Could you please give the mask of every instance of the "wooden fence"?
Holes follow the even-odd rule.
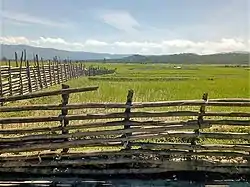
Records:
[[[105,68],[93,67],[94,66],[86,67],[81,63],[64,60],[65,61],[59,61],[56,57],[51,61],[44,61],[43,59],[39,60],[38,55],[36,55],[33,62],[29,62],[25,57],[26,52],[23,52],[19,62],[18,60],[17,53],[15,53],[15,68],[9,59],[7,66],[0,65],[0,97],[7,96],[17,95],[21,95],[29,93],[58,84],[65,82],[71,79],[77,78],[81,76],[91,76],[107,74],[114,73],[114,70],[110,70]]]
[[[33,93],[21,96],[0,97],[0,102],[14,101],[56,95],[61,95],[62,102],[57,105],[53,104],[44,104],[25,106],[0,106],[0,113],[16,112],[57,110],[61,111],[58,116],[42,116],[10,117],[0,118],[0,123],[3,127],[0,131],[0,172],[18,172],[31,174],[50,175],[74,174],[93,175],[138,174],[158,173],[178,171],[200,171],[236,174],[246,174],[250,172],[250,147],[248,143],[250,139],[250,133],[226,132],[218,132],[215,127],[225,126],[229,127],[250,127],[250,112],[240,112],[232,109],[248,109],[250,105],[250,99],[208,99],[208,94],[204,94],[201,100],[168,101],[132,103],[134,91],[129,89],[125,103],[81,103],[69,104],[69,96],[74,93],[98,90],[98,87],[76,88],[71,88],[67,85],[62,85],[62,90]],[[103,110],[103,113],[88,113],[96,109]],[[222,107],[220,112],[212,111],[214,107]],[[77,110],[77,114],[68,114]],[[147,107],[153,111],[146,111]],[[108,110],[118,110],[112,112]]]

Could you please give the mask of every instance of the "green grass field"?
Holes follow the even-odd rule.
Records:
[[[85,102],[124,102],[125,104],[128,89],[134,89],[134,94],[133,101],[137,102],[156,101],[181,100],[194,99],[201,99],[203,93],[208,92],[210,98],[250,98],[250,70],[245,67],[235,67],[213,66],[195,65],[181,66],[183,69],[175,69],[173,65],[153,64],[155,65],[141,64],[93,64],[110,68],[117,68],[116,73],[102,76],[86,77],[71,80],[65,83],[72,88],[90,86],[100,86],[97,91],[83,93],[71,94],[69,100],[70,103]],[[55,96],[51,97],[47,97],[27,100],[7,104],[11,105],[46,104],[44,103],[53,104],[51,103],[59,104],[61,100],[60,96]],[[46,89],[49,90],[53,90],[60,89],[60,84]],[[45,111],[41,114],[38,110],[38,115],[43,115],[52,113],[52,111]],[[2,116],[12,115],[11,113],[0,114]],[[23,116],[29,115],[31,113],[24,112]]]
[[[116,68],[116,73],[110,75],[90,77],[84,77],[77,79],[71,80],[66,83],[72,88],[76,87],[95,86],[99,86],[99,90],[85,93],[70,94],[69,103],[90,102],[126,102],[127,90],[134,89],[134,96],[133,101],[139,102],[154,101],[182,100],[193,99],[201,99],[204,92],[208,92],[210,98],[250,98],[250,72],[249,68],[243,67],[232,67],[201,65],[181,65],[181,69],[177,69],[172,65],[154,64],[156,65],[142,64],[91,64],[94,65],[103,66],[111,69]],[[10,105],[50,104],[59,104],[61,100],[60,96],[49,97],[27,100],[7,104]],[[33,111],[31,112],[7,113],[0,114],[1,117],[40,116],[58,116],[60,111]],[[207,129],[207,131],[221,131],[244,132],[250,132],[250,128],[237,126],[232,127],[226,126],[215,126],[211,129]],[[80,110],[70,111],[69,114],[92,113],[102,113],[115,111],[119,110],[93,109]],[[247,112],[250,108],[210,107],[206,111],[243,111]],[[169,108],[150,108],[145,110],[149,111],[164,111],[182,109],[190,109],[198,111],[200,107],[171,107]],[[60,85],[49,87],[49,90],[59,89]],[[212,140],[206,140],[207,142],[220,143],[224,141]],[[31,127],[31,125],[24,125],[20,124],[19,128]],[[43,122],[35,125],[39,127],[46,125]],[[50,126],[58,126],[58,123],[50,123]],[[170,120],[181,119],[179,118],[171,118]],[[140,111],[146,109],[138,109],[135,111]],[[16,128],[13,124],[8,126]],[[70,122],[70,124],[74,124],[78,122]],[[189,119],[188,118],[180,118],[182,119]],[[231,143],[235,142],[232,139]]]

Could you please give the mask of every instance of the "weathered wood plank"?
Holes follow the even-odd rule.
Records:
[[[4,107],[0,109],[1,112],[23,111],[38,110],[52,110],[73,109],[77,109],[98,108],[103,108],[107,109],[118,108],[126,108],[126,105],[122,103],[76,103],[74,104],[68,104],[68,105],[64,107],[59,104],[59,105],[52,104],[34,105],[26,106],[8,107]],[[159,102],[153,103],[133,103],[130,108],[137,108],[152,107],[156,107],[177,106],[198,106],[204,104],[204,102],[196,101],[192,102],[188,102],[182,105],[177,104],[183,102],[179,102],[173,103],[169,102],[163,103]],[[224,103],[218,102],[212,102],[210,103],[206,103],[206,105],[211,106],[229,106],[246,107],[250,107],[250,102],[222,102]]]
[[[127,141],[131,141],[148,139],[155,138],[155,134],[146,135],[148,134],[144,135],[136,135],[124,138],[101,138],[82,140],[74,140],[67,142],[55,142],[48,144],[44,144],[39,143],[35,144],[25,144],[25,146],[21,146],[5,148],[0,149],[0,153],[10,153],[10,152],[14,153],[19,152],[47,150],[55,149],[72,148],[76,148],[84,146],[107,145],[121,145],[121,142]],[[215,145],[211,144],[207,145],[195,145],[180,143],[167,143],[163,144],[157,143],[147,143],[135,142],[131,142],[131,146],[139,146],[143,148],[150,149],[155,149],[159,148],[164,149],[170,149],[193,150],[224,150],[245,151],[249,151],[250,153],[250,146],[240,145],[219,145],[215,144]],[[158,135],[158,137],[163,137],[166,135]]]
[[[133,118],[154,117],[169,117],[194,116],[198,116],[200,112],[188,111],[173,111],[175,112],[169,111],[171,112],[134,112],[130,113],[130,117]],[[49,122],[58,121],[62,120],[60,116],[47,116],[43,117],[22,117],[4,118],[0,118],[0,124],[4,124],[23,123],[44,122]],[[80,120],[101,119],[106,119],[125,118],[127,114],[123,113],[109,113],[105,114],[92,114],[72,115],[68,115],[67,118],[69,120]],[[242,112],[208,112],[203,116],[209,116],[218,117],[222,116],[227,117],[250,117],[250,113]],[[39,93],[34,93],[33,92],[32,97],[28,94],[23,96],[14,96],[10,98],[16,97],[20,97],[25,98],[27,95],[27,98],[41,97],[41,95],[52,95],[59,92],[63,92],[61,90],[59,91],[54,91],[53,94],[51,92]],[[91,91],[97,89],[97,87],[91,88],[84,88],[80,91]],[[80,89],[76,89],[78,90],[74,90],[75,92],[80,90]],[[1,98],[0,101],[1,103]]]
[[[97,85],[92,87],[76,88],[67,89],[63,90],[49,91],[40,92],[32,93],[25,95],[9,97],[4,97],[0,98],[0,102],[4,102],[15,101],[19,100],[35,98],[49,96],[58,95],[66,93],[73,93],[89,91],[94,91],[98,89]]]
[[[130,119],[130,125],[133,126],[140,127],[153,126],[164,127],[169,130],[186,129],[193,129],[198,127],[197,120],[181,121],[170,121],[166,122],[162,121],[131,121]],[[65,130],[71,130],[89,128],[107,127],[120,126],[124,125],[124,121],[113,121],[111,122],[102,122],[86,123],[77,125],[73,125],[65,127]],[[21,129],[5,130],[0,130],[0,134],[10,135],[13,134],[19,134],[32,133],[37,132],[35,133],[42,132],[47,132],[60,131],[63,129],[60,127],[44,127],[40,128]],[[204,123],[201,128],[208,128],[212,126],[208,123]],[[250,124],[250,121],[247,122]]]

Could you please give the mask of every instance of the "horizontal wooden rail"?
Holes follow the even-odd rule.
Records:
[[[68,138],[79,139],[90,136],[117,135],[115,136],[120,135],[127,133],[140,133],[140,135],[150,135],[150,136],[150,138],[163,138],[161,137],[170,138],[192,138],[197,137],[201,138],[222,139],[235,139],[250,140],[250,134],[248,133],[230,133],[214,132],[216,133],[208,132],[201,132],[197,134],[198,133],[192,132],[188,132],[168,131],[168,127],[156,127],[152,128],[131,128],[127,129],[111,130],[98,131],[82,132],[73,133],[56,135],[49,134],[41,135],[32,135],[13,138],[2,138],[0,139],[0,143],[9,143],[13,142],[18,143],[29,141],[33,142],[37,141],[46,140],[50,140],[63,139]],[[147,137],[143,137],[144,140]],[[152,135],[154,135],[154,137],[151,136]]]
[[[47,144],[43,142],[39,143],[38,142],[34,144],[25,144],[25,146],[7,147],[6,148],[2,147],[0,150],[0,153],[10,153],[25,152],[36,151],[56,149],[72,148],[76,148],[84,146],[95,146],[99,145],[106,146],[113,146],[122,145],[122,142],[139,140],[155,138],[155,134],[145,134],[143,135],[136,135],[130,136],[126,138],[102,138],[82,140],[75,140],[64,142],[55,142]],[[133,146],[140,146],[143,148],[158,149],[156,148],[170,149],[193,150],[213,150],[242,151],[246,151],[250,152],[250,146],[240,145],[220,145],[216,144],[212,145],[194,145],[182,143],[164,143],[166,144],[153,143],[131,142],[132,147]],[[164,137],[167,135],[161,134],[157,138]]]
[[[91,87],[77,88],[65,89],[53,91],[45,91],[41,92],[31,93],[24,95],[15,96],[5,97],[0,98],[0,102],[5,102],[21,100],[35,98],[43,97],[48,96],[50,96],[64,94],[83,92],[90,91],[94,91],[98,89],[98,86],[95,86]]]
[[[179,121],[170,121],[166,122],[162,121],[132,121],[130,120],[129,122],[131,126],[140,127],[153,126],[164,127],[169,130],[186,129],[194,129],[198,127],[198,125],[197,120]],[[88,123],[75,125],[71,125],[63,128],[66,130],[72,130],[79,129],[108,127],[120,126],[124,125],[125,121],[114,121],[110,122],[102,122]],[[60,127],[43,127],[41,128],[20,129],[6,130],[0,130],[0,134],[8,135],[15,134],[35,133],[42,132],[50,132],[59,131],[63,129]],[[200,128],[202,129],[211,127],[210,123],[206,121],[203,122],[205,123],[202,123]],[[250,126],[250,121],[239,121],[240,124],[246,123]]]
[[[39,105],[22,106],[14,107],[2,107],[0,108],[0,112],[10,112],[21,111],[42,110],[53,110],[72,109],[76,109],[97,108],[103,108],[107,109],[116,108],[126,108],[126,105],[123,103],[78,103],[76,104],[68,104],[67,106],[63,107],[60,105],[51,104]],[[195,100],[191,101],[187,100],[188,101],[176,101],[156,102],[148,102],[140,103],[134,102],[131,107],[132,108],[137,108],[156,107],[160,107],[181,106],[202,106],[200,105],[206,104],[206,106],[210,106],[233,107],[231,106],[238,107],[250,107],[250,102],[207,102]]]
[[[191,120],[189,121],[174,121],[170,122],[156,121],[130,121],[130,125],[139,127],[140,126],[153,126],[164,127],[168,130],[173,130],[190,129],[194,129],[198,127],[198,124],[196,120]],[[50,132],[59,131],[63,129],[61,127],[44,127],[42,128],[18,129],[10,130],[0,130],[0,134],[10,135],[13,134],[37,133],[44,132]],[[212,126],[213,125],[221,125],[250,126],[250,120],[206,120],[201,124],[200,128],[208,128]],[[68,126],[64,128],[66,130],[71,130],[89,128],[107,127],[118,126],[124,125],[124,121],[115,121],[111,122],[103,122],[89,123],[78,125],[74,125]]]
[[[152,117],[171,117],[192,116],[198,116],[200,112],[188,111],[178,111],[172,112],[134,112],[130,113],[130,117],[133,118],[140,118],[147,117],[145,118]],[[46,117],[22,117],[4,118],[0,118],[0,124],[4,124],[23,123],[44,122],[62,121],[62,117],[60,116],[48,116]],[[101,119],[123,118],[127,115],[124,113],[109,113],[107,114],[93,114],[73,115],[68,115],[67,118],[69,120],[80,120]],[[250,117],[250,113],[244,112],[208,112],[204,114],[204,116],[225,117]]]
[[[17,162],[19,161],[14,162],[0,163],[0,167],[3,168],[10,168],[31,167],[39,167],[37,168],[46,167],[55,167],[59,165],[61,167],[68,166],[72,166],[76,167],[90,165],[107,165],[114,164],[135,163],[149,164],[148,163],[159,165],[158,166],[163,164],[166,165],[173,163],[173,161],[168,161],[149,159],[145,159],[137,158],[133,159],[129,158],[117,158],[113,159],[77,159],[71,160],[51,161],[41,161],[40,163],[36,161],[30,162]],[[202,165],[207,167],[211,166],[224,167],[235,167],[235,163],[226,163],[214,162],[202,160],[199,162],[190,162],[197,166],[199,163],[203,162]],[[238,162],[237,167],[249,167],[250,165],[247,163],[239,163]]]
[[[209,101],[225,102],[250,102],[250,98],[220,98],[216,99],[210,99],[207,101],[211,102]]]

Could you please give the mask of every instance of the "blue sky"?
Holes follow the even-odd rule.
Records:
[[[191,52],[204,54],[218,52],[239,51],[249,50],[249,33],[250,4],[249,0],[127,0],[125,1],[117,0],[22,0],[0,0],[1,4],[0,11],[2,25],[1,26],[0,42],[10,44],[26,44],[35,46],[48,47],[69,50],[79,50],[97,52],[122,53],[163,54],[186,52]]]

